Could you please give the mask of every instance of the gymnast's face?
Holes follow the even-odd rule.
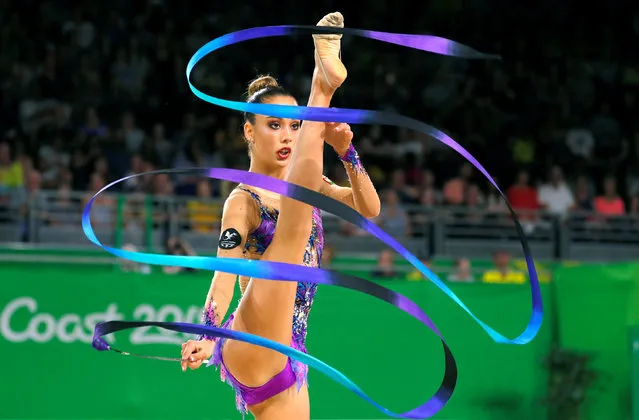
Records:
[[[254,123],[246,122],[244,129],[245,136],[249,143],[251,150],[252,159],[260,161],[260,163],[270,166],[284,167],[288,165],[300,131],[301,121],[297,120],[260,115],[255,115]],[[288,96],[279,95],[265,99],[262,103],[282,105],[291,105],[296,106],[297,102],[293,97]]]

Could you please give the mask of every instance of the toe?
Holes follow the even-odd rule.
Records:
[[[335,12],[333,13],[332,13],[327,16],[329,24],[329,26],[338,27],[343,27],[344,25],[344,20],[343,15],[339,12]]]
[[[344,27],[344,20],[343,15],[339,12],[333,12],[325,16],[318,22],[317,26]]]

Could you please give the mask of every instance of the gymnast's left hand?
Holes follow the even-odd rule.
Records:
[[[325,128],[324,139],[325,143],[330,144],[339,156],[343,156],[348,150],[353,138],[353,133],[349,125],[345,123],[326,123]]]

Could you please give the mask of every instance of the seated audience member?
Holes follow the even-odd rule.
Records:
[[[208,233],[219,232],[219,226],[221,219],[222,208],[219,203],[212,202],[212,191],[210,182],[206,179],[198,181],[196,185],[196,198],[189,200],[186,205],[186,209],[191,228],[194,231],[201,233]]]
[[[390,189],[385,191],[382,195],[381,211],[379,215],[375,220],[378,225],[389,234],[396,238],[408,237],[411,236],[411,226],[408,214],[400,202],[396,192]]]
[[[482,281],[486,283],[498,283],[521,284],[526,283],[526,277],[524,273],[520,271],[512,269],[510,265],[511,256],[506,250],[498,250],[494,255],[493,260],[495,267],[492,269],[485,272],[482,277]]]
[[[426,280],[426,278],[420,271],[415,268],[413,268],[411,272],[407,274],[406,279],[406,280],[413,281]],[[420,262],[426,266],[428,268],[432,270],[431,262],[430,261],[428,257],[424,256],[420,257]]]
[[[575,188],[575,202],[571,210],[577,212],[592,212],[594,209],[594,203],[593,196],[590,183],[587,177],[582,175],[578,177]]]
[[[571,190],[564,180],[563,173],[560,167],[555,166],[550,170],[549,182],[542,185],[539,189],[539,201],[542,208],[555,215],[563,217],[567,215],[567,212],[574,206],[574,198]]]
[[[616,182],[615,178],[610,176],[605,178],[603,182],[603,194],[596,197],[594,201],[594,209],[597,214],[605,216],[619,216],[625,214],[625,204],[617,192]]]
[[[518,212],[518,217],[522,220],[533,220],[537,217],[533,212],[539,209],[540,206],[537,189],[530,185],[529,174],[526,170],[521,170],[518,174],[515,183],[507,191],[507,197],[514,210]]]
[[[455,270],[448,278],[449,281],[458,282],[473,282],[475,281],[474,277],[471,272],[471,264],[469,259],[465,258],[459,258],[455,263]]]
[[[378,264],[375,270],[373,271],[372,276],[376,278],[392,278],[397,277],[397,273],[395,269],[393,256],[392,251],[388,250],[383,250],[380,254],[378,260]]]
[[[449,205],[463,205],[464,203],[466,188],[471,178],[473,169],[472,165],[465,161],[460,167],[458,176],[451,179],[446,182],[443,187],[443,192],[444,202]]]

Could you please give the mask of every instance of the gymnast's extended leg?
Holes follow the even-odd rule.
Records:
[[[258,335],[287,345],[291,343],[293,313],[297,284],[292,282],[252,279],[239,304],[232,327],[236,330]],[[299,264],[303,259],[306,244],[310,236],[312,223],[312,206],[282,196],[280,204],[280,213],[273,240],[263,256],[263,260]],[[222,353],[225,366],[238,381],[249,387],[257,387],[266,383],[286,367],[287,357],[271,350],[239,341],[229,340],[225,343]],[[322,179],[324,142],[323,138],[325,123],[304,121],[291,160],[290,169],[285,181],[318,191]],[[334,35],[314,36],[316,48],[316,64],[308,106],[328,107],[335,91],[346,79],[346,70],[339,59],[340,39]],[[260,420],[300,420],[308,417],[308,399],[304,388],[302,396],[290,390],[249,409]],[[323,19],[320,24],[343,26],[341,15],[329,15],[329,20]],[[296,403],[296,398],[303,398],[304,402]]]

